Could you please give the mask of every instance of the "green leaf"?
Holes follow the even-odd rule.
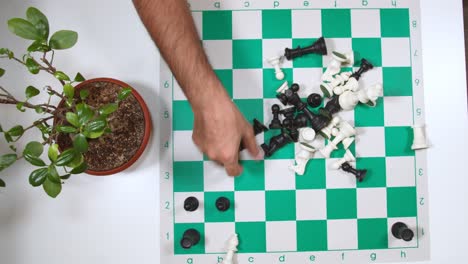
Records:
[[[27,58],[25,63],[28,69],[32,74],[36,74],[39,73],[40,69],[40,68],[36,61],[31,58]]]
[[[70,178],[71,174],[67,174],[60,176],[60,179],[66,180]]]
[[[47,178],[53,182],[57,183],[61,183],[60,177],[57,171],[55,166],[53,164],[51,165],[50,165],[48,169],[48,173]]]
[[[10,166],[17,160],[17,155],[15,154],[7,154],[0,156],[0,171],[1,171]]]
[[[33,156],[38,157],[41,155],[42,155],[44,148],[42,144],[36,141],[32,141],[27,144],[23,152],[25,154],[30,154]]]
[[[77,154],[74,159],[74,160],[67,165],[66,166],[70,168],[74,168],[78,166],[82,163],[84,162],[84,158],[83,154],[82,154],[78,152],[75,153]]]
[[[6,187],[6,183],[1,179],[0,180],[0,187]]]
[[[131,94],[132,90],[130,87],[126,87],[128,88],[124,88],[119,92],[118,96],[118,100],[122,101],[124,100]]]
[[[87,105],[83,103],[81,103],[76,105],[77,115],[78,115],[80,124],[83,125],[87,123],[94,115],[94,111]]]
[[[42,168],[32,171],[29,177],[29,182],[32,186],[36,187],[42,185],[46,179],[47,177],[48,172],[48,168]]]
[[[52,181],[50,181],[47,177],[42,186],[44,190],[50,197],[55,198],[61,193],[62,187],[61,183],[56,183]]]
[[[99,132],[104,130],[107,124],[105,120],[95,120],[91,121],[86,125],[85,130],[87,130],[89,132]]]
[[[67,49],[73,47],[76,43],[78,39],[78,35],[75,31],[65,30],[61,30],[56,32],[51,36],[51,37],[49,41],[49,46],[53,49],[59,50],[63,49]]]
[[[24,130],[23,126],[19,125],[18,125],[16,126],[15,126],[8,131],[8,134],[13,137],[18,137],[23,135],[24,131]]]
[[[38,40],[34,42],[27,48],[28,53],[29,52],[39,52],[37,51],[43,52],[47,52],[51,50],[49,46],[45,44],[44,44],[42,40]]]
[[[9,147],[12,151],[16,152],[17,150],[15,146],[14,145],[10,145]]]
[[[33,24],[26,20],[19,18],[15,18],[8,20],[8,29],[14,34],[22,38],[32,40],[40,40],[42,37],[40,33]]]
[[[34,108],[36,113],[40,114],[44,112],[45,111],[41,108],[43,107],[38,106]]]
[[[74,97],[74,93],[75,89],[74,88],[71,84],[68,83],[63,86],[63,89],[65,96],[69,98],[69,99],[73,99]]]
[[[54,74],[55,77],[59,80],[66,81],[70,81],[70,80],[69,76],[64,73],[65,72],[60,71],[56,71]]]
[[[79,126],[80,128],[80,125],[78,115],[72,112],[67,112],[66,115],[66,120],[72,125],[78,128]]]
[[[74,160],[77,154],[77,152],[73,149],[68,149],[60,154],[57,159],[56,164],[58,166],[65,166],[67,165]]]
[[[12,137],[8,132],[4,132],[4,135],[5,139],[8,143],[13,142],[13,138]]]
[[[114,112],[118,109],[118,104],[116,103],[112,103],[105,105],[99,110],[99,114],[104,115],[102,114],[107,115],[112,114]]]
[[[31,164],[35,166],[42,167],[42,166],[46,166],[46,163],[41,159],[29,153],[24,153],[23,158]]]
[[[59,148],[58,144],[53,144],[49,147],[48,152],[48,156],[50,160],[50,161],[55,162],[57,160],[59,153],[58,147]]]
[[[74,80],[76,82],[80,82],[85,81],[85,79],[82,75],[82,74],[78,72],[75,77]]]
[[[73,145],[76,150],[82,153],[86,153],[88,150],[88,143],[86,138],[85,135],[81,134],[76,135],[73,141]]]
[[[70,126],[57,125],[55,128],[57,132],[62,133],[74,133],[78,132],[78,129],[74,127]]]
[[[5,70],[2,68],[0,68],[0,77],[1,77],[5,74]]]
[[[87,166],[86,162],[82,162],[81,164],[73,168],[70,172],[72,174],[80,174],[86,171],[87,170]]]
[[[30,6],[27,10],[26,15],[27,19],[36,29],[45,41],[47,39],[49,35],[49,23],[47,17],[40,11],[36,8]]]
[[[22,112],[24,112],[27,110],[22,106],[24,106],[24,102],[20,102],[16,104],[17,111],[18,110]]]
[[[0,48],[0,55],[8,55],[8,58],[11,59],[14,57],[14,53],[8,49],[4,48]]]
[[[80,97],[83,101],[84,100],[89,96],[89,91],[85,89],[81,89],[83,90],[80,90]]]
[[[29,99],[35,96],[36,96],[41,92],[38,89],[32,86],[28,86],[25,91],[26,98]]]

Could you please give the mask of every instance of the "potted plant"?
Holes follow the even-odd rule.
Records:
[[[0,126],[0,132],[9,145],[9,149],[0,151],[0,172],[13,164],[18,160],[23,159],[36,167],[29,175],[29,183],[35,187],[41,186],[49,196],[55,197],[62,191],[62,185],[71,175],[85,173],[96,175],[110,175],[121,171],[129,167],[140,157],[148,142],[151,130],[151,123],[148,108],[138,92],[123,82],[108,78],[102,78],[87,80],[79,73],[72,79],[65,73],[55,68],[53,64],[55,51],[73,47],[78,39],[78,33],[68,30],[60,30],[49,36],[49,25],[47,17],[35,7],[29,7],[26,13],[26,19],[16,18],[8,20],[8,27],[11,32],[20,37],[32,41],[25,54],[19,57],[8,48],[0,48],[0,58],[23,64],[33,75],[43,72],[52,75],[58,82],[59,86],[47,85],[41,90],[33,86],[26,86],[24,99],[17,98],[6,88],[0,85],[0,104],[16,106],[17,111],[39,115],[30,126],[16,125],[9,128]],[[39,129],[42,138],[26,143],[24,148],[18,149],[16,144],[30,129]],[[45,102],[35,103],[42,93]],[[5,74],[5,70],[0,67],[0,78]],[[0,178],[0,187],[5,187],[5,182]],[[54,105],[52,101],[60,101]]]

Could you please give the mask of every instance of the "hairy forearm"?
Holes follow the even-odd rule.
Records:
[[[133,0],[139,14],[149,33],[158,47],[162,56],[165,60],[185,93],[193,108],[198,108],[204,105],[215,96],[228,96],[213,71],[204,52],[191,15],[186,0]]]

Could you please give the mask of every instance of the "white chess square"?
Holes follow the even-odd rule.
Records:
[[[233,69],[233,99],[255,99],[263,97],[263,74],[262,69]]]
[[[236,191],[234,201],[235,199],[235,221],[238,222],[264,221],[266,220],[265,207],[265,191]]]
[[[386,181],[388,187],[398,187],[415,186],[415,162],[414,157],[386,157]]]
[[[293,70],[294,82],[300,85],[300,88],[298,93],[301,98],[307,98],[308,94],[315,93],[322,94],[320,88],[322,72],[322,68],[294,68]]]
[[[380,16],[380,12],[378,9],[372,10],[358,9],[351,10],[352,37],[356,38],[381,38]]]
[[[418,234],[421,235],[421,234],[417,228],[417,221],[415,217],[406,217],[402,218],[389,218],[387,219],[388,227],[388,244],[389,248],[402,248],[417,247],[418,242],[417,241]],[[401,222],[406,224],[414,233],[414,237],[412,241],[408,242],[404,241],[405,240],[395,238],[392,233],[391,231],[392,225],[398,222]]]
[[[262,16],[261,11],[252,11],[232,11],[232,35],[233,39],[262,39]]]
[[[363,74],[362,75],[359,81],[359,88],[364,89],[379,83],[382,84],[383,82],[383,77],[382,68],[380,67],[374,67],[373,69]],[[356,67],[358,68],[354,68],[354,71],[356,71],[360,68]]]
[[[337,114],[341,119],[342,121],[346,121],[348,123],[352,126],[354,127],[355,125],[355,117],[354,110],[345,111],[343,110]]]
[[[268,127],[271,122],[272,118],[273,120],[272,107],[275,103],[276,104],[280,106],[280,110],[281,109],[287,108],[277,99],[264,99],[263,102],[263,106],[264,106],[263,110],[264,116],[264,124]],[[283,117],[280,113],[279,118],[282,122],[283,118]]]
[[[357,214],[358,218],[387,218],[387,207],[386,188],[357,188]]]
[[[326,190],[322,189],[323,190],[296,190],[296,220],[327,220],[326,194]]]
[[[203,19],[202,12],[192,12],[192,15],[197,32],[200,38],[201,39],[203,35]]]
[[[410,58],[411,54],[409,38],[382,38],[382,65],[385,67],[408,67],[412,64]]]
[[[356,157],[385,157],[385,132],[384,127],[357,127],[356,130],[357,131],[355,139],[355,143]]]
[[[174,131],[174,161],[199,161],[203,160],[203,155],[201,151],[197,147],[194,143],[192,139],[192,131]]]
[[[203,40],[203,46],[205,50],[208,57],[209,61],[214,69],[233,69],[232,50],[232,40]]]
[[[328,66],[332,58],[332,52],[335,51],[342,53],[344,53],[348,52],[352,50],[352,39],[350,38],[326,38],[325,40],[327,47],[328,54],[327,55],[323,57],[323,66],[326,67]],[[348,67],[352,67],[352,65],[348,65],[350,66],[345,66]]]
[[[174,77],[173,83],[174,87],[173,92],[173,99],[176,100],[187,100],[187,99],[182,89],[175,78]]]
[[[205,223],[205,249],[206,253],[225,253],[227,250],[227,241],[235,232],[235,223]]]
[[[263,68],[274,68],[266,61],[270,58],[277,56],[283,56],[285,48],[290,47],[288,48],[292,47],[292,39],[263,39],[262,44]],[[283,58],[282,64],[279,66],[282,68],[292,68],[292,61],[287,60]]]
[[[267,252],[284,251],[297,251],[297,240],[296,235],[297,237],[296,221],[278,221],[276,222],[266,222],[266,244]]]
[[[220,165],[213,161],[204,161],[204,191],[234,191],[234,177],[228,176],[223,166]]]
[[[385,126],[411,126],[413,123],[413,102],[411,96],[385,96],[384,99],[384,114]]]
[[[175,223],[204,223],[204,192],[174,192],[174,199],[175,205],[174,203],[175,217]],[[198,199],[199,205],[198,209],[192,212],[189,212],[184,209],[184,201],[189,197],[194,197]]]
[[[292,38],[318,38],[322,36],[321,15],[321,10],[293,10],[291,15],[292,19]]]
[[[328,158],[330,159],[326,159],[326,188],[329,189],[337,189],[352,188],[356,188],[356,180],[354,176],[354,175],[347,173],[340,169],[336,170],[331,168],[333,163],[334,163],[340,159],[338,158]],[[355,167],[355,162],[351,162],[350,164],[354,167]]]
[[[341,250],[356,249],[358,248],[357,233],[357,219],[352,219],[350,220],[327,220],[328,244],[328,250]]]
[[[295,173],[288,167],[294,164],[294,160],[290,159],[286,159],[282,160],[265,160],[265,190],[295,190]]]

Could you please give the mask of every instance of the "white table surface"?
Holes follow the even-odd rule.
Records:
[[[64,187],[63,192],[57,199],[49,199],[40,188],[33,189],[28,183],[27,176],[30,166],[23,162],[2,172],[2,177],[8,184],[8,188],[0,190],[0,264],[29,264],[33,263],[62,264],[125,264],[129,263],[148,264],[159,263],[158,188],[158,140],[154,135],[143,157],[130,170],[110,177],[76,176],[71,178]],[[422,0],[424,75],[425,80],[427,133],[433,147],[428,152],[428,168],[430,195],[430,211],[432,254],[431,264],[454,263],[465,260],[468,248],[468,198],[466,189],[468,185],[467,168],[468,129],[462,6],[462,2],[455,0]],[[80,71],[86,78],[101,77],[113,77],[123,80],[138,89],[145,99],[152,115],[156,136],[159,111],[157,103],[158,90],[159,54],[138,18],[131,1],[121,0],[92,1],[88,0],[73,1],[69,0],[0,0],[0,47],[9,47],[18,52],[26,48],[25,42],[7,32],[6,21],[12,17],[24,16],[27,6],[36,6],[48,15],[52,31],[63,29],[76,30],[80,36],[77,46],[70,50],[56,53],[56,66],[71,74]],[[5,87],[14,88],[17,95],[21,95],[27,85],[32,84],[40,87],[54,82],[52,78],[44,74],[32,77],[27,71],[18,65],[0,59],[0,67],[7,69],[7,74],[0,82]],[[8,127],[18,122],[27,125],[31,117],[17,112],[13,107],[0,106],[0,119],[3,126]],[[8,147],[1,141],[0,150]]]

